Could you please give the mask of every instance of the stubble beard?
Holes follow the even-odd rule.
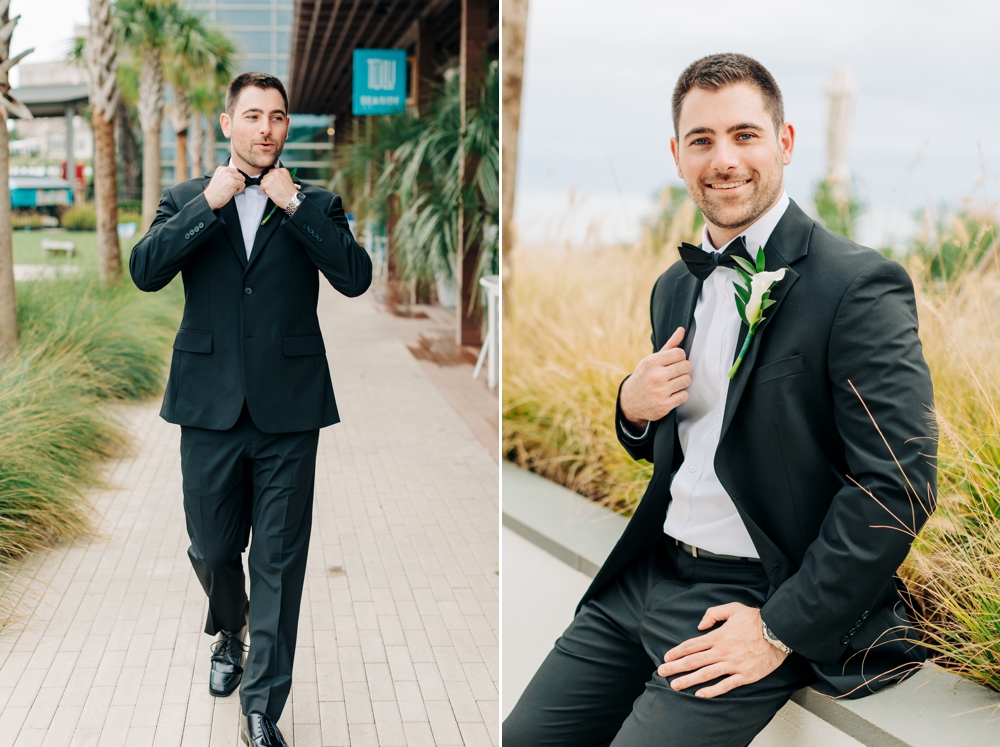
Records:
[[[778,167],[779,177],[768,181],[762,181],[758,172],[757,179],[751,180],[752,192],[741,205],[723,207],[716,204],[708,192],[711,188],[700,182],[688,185],[688,191],[708,222],[723,229],[738,229],[753,223],[773,205],[782,192],[781,165],[779,160]],[[742,209],[734,217],[731,212],[734,206]],[[715,183],[727,181],[723,179],[715,179],[708,182]]]
[[[233,142],[233,148],[238,156],[244,161],[255,168],[262,169],[268,167],[272,167],[276,164],[283,149],[283,143],[279,143],[275,140],[275,149],[273,155],[268,159],[267,155],[255,153],[250,145],[245,148],[239,143]]]

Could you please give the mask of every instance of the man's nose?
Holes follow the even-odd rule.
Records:
[[[711,166],[717,171],[722,172],[737,168],[739,164],[739,158],[736,147],[731,143],[723,139],[717,143],[713,150],[713,154]]]

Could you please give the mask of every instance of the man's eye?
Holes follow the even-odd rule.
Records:
[[[705,138],[699,138],[692,142],[692,145],[703,145],[707,144],[708,140]]]
[[[747,141],[754,138],[754,135],[751,133],[742,133],[738,135],[738,139],[742,140]]]

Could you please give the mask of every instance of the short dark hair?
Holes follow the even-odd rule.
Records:
[[[678,78],[672,97],[672,113],[675,136],[679,136],[679,120],[683,101],[687,93],[695,87],[710,91],[715,91],[736,83],[745,83],[757,88],[761,92],[765,107],[771,115],[775,128],[775,132],[779,131],[784,122],[783,100],[780,90],[773,77],[765,67],[755,60],[745,55],[733,53],[706,56],[689,65]]]
[[[247,72],[239,75],[228,86],[225,102],[225,111],[231,118],[234,114],[237,100],[244,89],[251,86],[266,90],[275,89],[281,93],[284,103],[286,116],[288,112],[288,99],[283,83],[276,77],[262,72]]]

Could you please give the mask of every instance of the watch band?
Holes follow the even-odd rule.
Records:
[[[763,633],[765,640],[786,654],[791,654],[793,650],[780,641],[773,633],[765,623],[763,623]]]
[[[284,210],[289,217],[292,216],[299,206],[305,200],[305,196],[300,192],[295,194],[288,204],[284,208]]]

